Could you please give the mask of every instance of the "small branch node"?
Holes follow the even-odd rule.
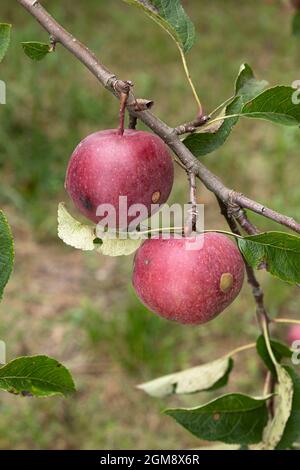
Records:
[[[137,99],[132,103],[127,106],[133,109],[133,111],[138,112],[144,111],[153,107],[154,103],[154,101],[152,100],[140,98],[138,99]]]
[[[195,132],[197,128],[202,126],[206,124],[210,119],[210,116],[204,115],[198,117],[194,120],[193,121],[182,124],[175,128],[176,134],[179,135],[185,134],[187,133],[191,133]]]

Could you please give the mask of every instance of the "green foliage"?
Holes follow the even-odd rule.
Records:
[[[267,232],[256,235],[244,237],[243,239],[238,239],[238,244],[241,251],[246,260],[252,267],[257,268],[264,262],[266,265],[266,269],[273,275],[285,281],[292,283],[300,283],[300,272],[299,268],[300,262],[300,237],[281,232]]]
[[[33,356],[31,357],[20,357],[12,361],[0,368],[0,388],[11,393],[25,395],[29,394],[38,397],[44,397],[56,395],[62,395],[66,396],[75,391],[73,380],[69,372],[64,366],[54,359],[44,356]]]
[[[229,100],[229,103],[220,106],[221,110],[216,116],[214,111],[211,117],[218,117],[218,121],[210,123],[184,139],[184,143],[192,152],[195,156],[200,157],[212,152],[216,150],[225,143],[235,125],[238,121],[238,116],[242,109],[244,104],[250,99],[254,98],[258,94],[266,87],[267,81],[260,81],[256,79],[252,70],[248,64],[243,64],[240,68],[235,85],[234,97]],[[232,115],[232,118],[225,118]]]
[[[294,15],[292,21],[292,34],[295,36],[299,36],[300,34],[300,11],[296,11]]]
[[[0,23],[0,62],[2,61],[8,49],[10,42],[11,29],[11,25],[9,24],[4,23]]]
[[[174,40],[183,53],[187,53],[193,45],[195,40],[195,31],[194,26],[190,19],[185,12],[181,4],[180,0],[174,0],[171,2],[168,0],[123,0],[129,4],[134,5],[144,10],[146,14],[160,25]]]
[[[206,404],[196,408],[190,409],[169,409],[164,412],[172,417],[185,428],[199,438],[211,441],[221,441],[227,444],[237,444],[246,445],[256,443],[261,440],[263,431],[267,423],[268,416],[266,404],[268,398],[260,399],[255,399],[249,396],[237,393],[233,393],[218,398]]]
[[[25,53],[30,59],[39,61],[43,59],[47,54],[51,52],[51,49],[48,43],[35,42],[31,41],[32,42],[22,42],[22,46]]]
[[[247,117],[252,118],[264,119],[279,124],[293,126],[299,126],[300,122],[300,104],[293,104],[293,96],[295,92],[294,88],[286,86],[276,86],[265,91],[244,105],[241,114]]]
[[[0,209],[0,300],[2,299],[3,291],[8,281],[12,271],[13,267],[14,257],[14,253],[13,240],[10,228],[4,213]]]
[[[268,369],[269,369],[275,379],[277,376],[275,367],[269,355],[266,344],[264,336],[260,335],[256,343],[256,348],[259,355]],[[286,345],[280,342],[275,340],[270,341],[273,353],[278,363],[280,363],[283,358],[291,358],[292,352]]]
[[[230,357],[225,357],[212,362],[179,372],[164,376],[146,383],[140,385],[137,387],[151,396],[156,397],[164,397],[173,394],[187,394],[214,389],[226,385],[228,378],[233,366],[233,361]]]

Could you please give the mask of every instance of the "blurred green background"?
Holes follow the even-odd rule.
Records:
[[[194,405],[212,398],[212,393],[164,400],[151,399],[135,389],[136,384],[163,374],[209,361],[242,344],[253,341],[257,335],[252,298],[246,285],[237,301],[211,324],[199,327],[185,327],[167,322],[146,311],[136,298],[130,287],[132,257],[115,259],[77,251],[65,246],[56,236],[56,211],[59,200],[69,202],[63,188],[65,169],[72,150],[83,137],[95,130],[117,126],[118,104],[75,59],[61,47],[40,63],[32,62],[23,54],[20,41],[47,41],[47,36],[39,26],[15,1],[1,0],[0,21],[13,23],[13,37],[8,55],[0,66],[0,79],[7,83],[7,106],[0,106],[0,168],[1,172],[0,205],[6,212],[14,232],[16,248],[15,270],[0,308],[0,338],[7,342],[8,360],[20,355],[47,353],[62,361],[71,369],[78,387],[77,395],[69,399],[24,399],[0,393],[0,449],[85,449],[194,448],[200,443],[160,412],[167,405]],[[235,77],[241,63],[247,61],[260,77],[272,83],[290,84],[299,77],[299,40],[291,36],[291,10],[286,2],[278,0],[187,0],[182,3],[195,23],[198,34],[197,44],[188,55],[191,72],[206,110],[211,110],[231,95]],[[134,80],[136,95],[155,100],[155,113],[172,125],[193,119],[196,107],[183,73],[176,48],[166,34],[140,12],[118,0],[51,0],[42,2],[74,34],[93,49],[103,62],[120,77]],[[206,164],[230,186],[300,220],[299,156],[300,131],[252,120],[240,122],[222,149],[204,158]],[[300,291],[259,272],[271,315],[297,316]],[[260,394],[263,386],[263,371],[253,352],[245,352],[238,358],[227,389]],[[199,201],[205,204],[206,228],[226,228],[213,197],[199,185]],[[186,179],[182,169],[176,168],[176,184],[170,199],[183,202],[187,200]],[[260,228],[274,228],[271,223],[260,220]],[[275,335],[284,339],[285,331],[282,327]]]

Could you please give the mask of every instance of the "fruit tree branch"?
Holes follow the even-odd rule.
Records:
[[[259,214],[291,229],[300,234],[300,224],[290,217],[281,214],[227,187],[201,162],[196,158],[180,139],[177,134],[178,130],[172,128],[155,116],[147,108],[141,111],[137,110],[137,101],[132,93],[130,92],[127,105],[130,114],[137,117],[155,133],[161,137],[164,141],[173,151],[187,170],[196,174],[208,190],[212,191],[224,204],[234,203],[241,207]],[[103,86],[119,98],[122,92],[126,93],[128,89],[128,82],[120,80],[101,63],[96,57],[94,53],[61,26],[46,10],[37,0],[17,0],[41,25],[52,37],[56,44],[60,43],[80,61],[84,64]]]

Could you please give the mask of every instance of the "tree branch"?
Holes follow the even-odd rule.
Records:
[[[136,104],[137,102],[131,91],[128,98],[127,107],[130,113],[139,119],[151,129],[155,133],[160,136],[163,140],[173,151],[185,167],[187,171],[193,172],[201,180],[208,190],[212,191],[224,204],[232,203],[236,203],[239,207],[248,209],[287,227],[300,234],[300,224],[290,217],[281,214],[225,186],[203,163],[196,159],[190,151],[181,141],[177,134],[176,130],[172,128],[151,113],[148,109],[141,111],[137,110]],[[59,43],[72,53],[76,58],[84,64],[103,86],[119,98],[121,93],[128,89],[128,82],[120,80],[102,64],[90,50],[67,31],[54,19],[38,1],[34,0],[17,0],[41,25],[51,36],[55,38],[56,43]]]

